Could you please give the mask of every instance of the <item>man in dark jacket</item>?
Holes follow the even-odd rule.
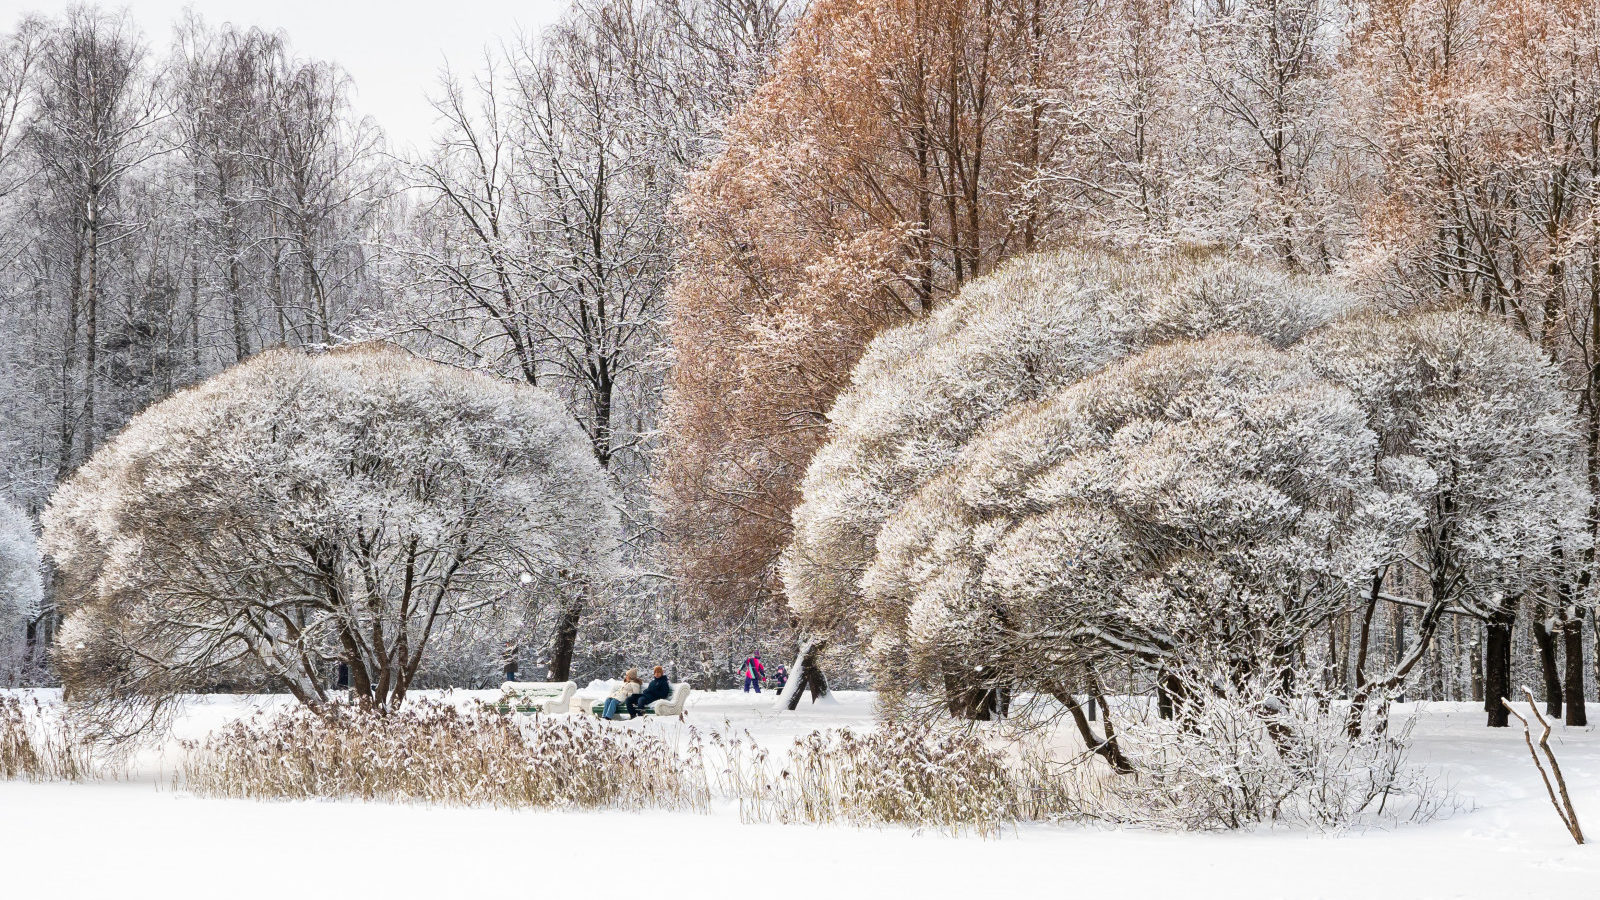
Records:
[[[654,666],[652,680],[647,684],[643,691],[628,698],[627,703],[627,711],[630,716],[642,715],[646,707],[653,702],[669,698],[672,692],[672,688],[664,673],[663,666]]]

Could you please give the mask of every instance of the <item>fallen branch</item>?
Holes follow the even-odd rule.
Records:
[[[1539,710],[1532,691],[1524,686],[1523,691],[1532,712],[1542,726],[1542,733],[1538,745],[1548,759],[1555,781],[1554,786],[1535,748],[1528,719],[1516,711],[1509,699],[1502,697],[1502,703],[1509,712],[1523,724],[1525,741],[1546,788],[1551,801],[1562,821],[1577,844],[1581,845],[1585,843],[1568,791],[1565,781],[1553,752],[1547,743],[1551,728]]]

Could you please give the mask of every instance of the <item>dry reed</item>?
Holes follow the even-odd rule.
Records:
[[[397,713],[380,716],[339,709],[321,715],[302,709],[237,722],[193,746],[177,774],[177,784],[202,795],[283,799],[330,798],[419,802],[460,806],[705,809],[710,798],[702,766],[685,763],[697,755],[697,748],[681,749],[646,731],[610,728],[584,716],[524,719],[499,715],[466,713],[438,703],[418,702]]]
[[[1055,773],[1041,749],[1030,745],[997,746],[975,730],[959,727],[938,728],[906,723],[890,723],[870,733],[859,734],[848,729],[813,732],[796,740],[786,760],[780,766],[748,735],[714,735],[711,742],[729,760],[721,772],[719,792],[738,801],[743,821],[904,825],[994,836],[1005,826],[1022,821],[1055,819],[1076,814],[1078,784]]]
[[[36,697],[28,703],[14,696],[0,696],[0,780],[24,778],[39,781],[67,780],[76,782],[102,776],[95,766],[87,744],[78,739],[72,727],[59,716],[51,715]]]

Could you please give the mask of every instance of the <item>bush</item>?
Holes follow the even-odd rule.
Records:
[[[1189,680],[1190,690],[1173,718],[1137,717],[1123,723],[1123,748],[1132,754],[1136,775],[1109,781],[1094,815],[1109,820],[1177,830],[1248,829],[1268,824],[1333,831],[1353,826],[1427,820],[1439,812],[1448,796],[1407,760],[1411,722],[1388,726],[1372,721],[1359,737],[1351,736],[1346,705],[1305,690],[1285,699],[1256,683],[1242,687]]]
[[[143,411],[59,488],[43,516],[45,542],[59,573],[56,593],[65,616],[53,655],[69,696],[97,738],[128,739],[162,723],[181,695],[223,684],[266,684],[312,706],[334,705],[330,673],[341,662],[362,704],[397,708],[439,646],[473,644],[461,632],[500,647],[543,608],[566,609],[609,576],[617,520],[611,488],[584,434],[558,399],[542,390],[431,362],[386,345],[360,344],[316,355],[284,349],[266,351]]]

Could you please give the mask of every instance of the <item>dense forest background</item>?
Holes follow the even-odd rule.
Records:
[[[141,409],[267,349],[386,340],[437,360],[554,390],[583,429],[621,500],[627,576],[603,592],[544,610],[511,647],[463,645],[434,678],[489,683],[511,662],[536,672],[567,653],[574,676],[603,675],[626,661],[665,660],[686,676],[726,682],[752,647],[787,656],[805,634],[788,606],[779,566],[807,465],[828,434],[829,412],[873,336],[926,315],[1011,257],[1048,247],[1097,247],[1135,255],[1237,253],[1290,273],[1330,276],[1393,311],[1465,305],[1505,319],[1558,365],[1581,422],[1591,495],[1600,482],[1600,16],[1587,0],[822,0],[804,9],[775,0],[577,0],[555,27],[498,45],[477,69],[444,73],[429,96],[442,138],[431,148],[400,154],[351,102],[351,81],[337,66],[296,53],[291,36],[185,18],[168,34],[141,34],[124,15],[94,6],[20,22],[0,44],[0,494],[36,517],[56,487]],[[1517,679],[1543,685],[1593,681],[1594,616],[1577,604],[1549,604],[1516,619]],[[1483,622],[1463,614],[1447,620],[1412,688],[1430,698],[1481,698]],[[47,603],[10,627],[10,679],[47,678],[53,614]],[[1417,611],[1389,603],[1372,623],[1375,653],[1398,659]]]

